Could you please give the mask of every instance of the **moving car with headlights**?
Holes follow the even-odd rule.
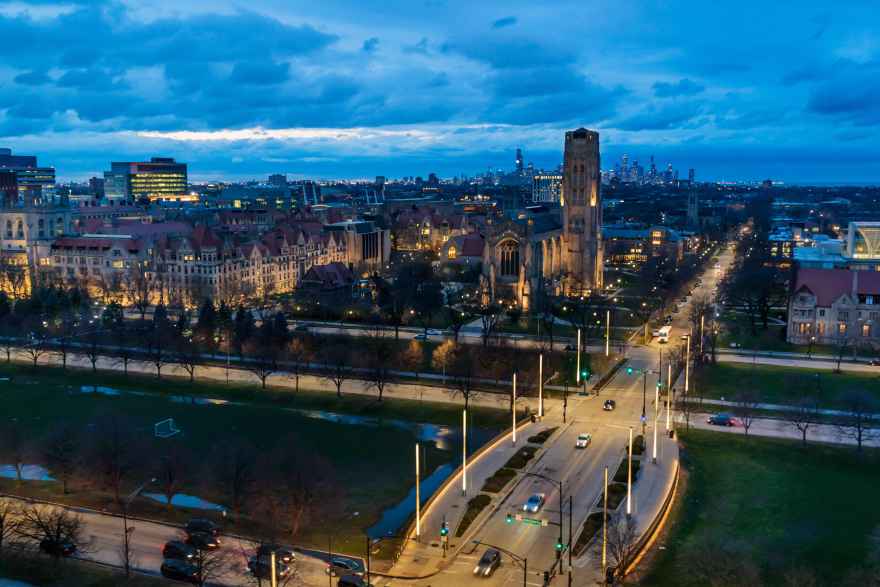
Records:
[[[194,532],[187,537],[186,542],[189,545],[193,547],[197,550],[212,550],[220,547],[220,539],[210,534],[202,532]]]
[[[194,547],[179,540],[173,540],[166,543],[163,548],[162,553],[164,559],[176,559],[189,561],[195,559],[197,553]]]
[[[724,413],[720,413],[718,414],[712,415],[707,418],[707,423],[711,425],[721,426],[725,426],[730,427],[735,425],[735,419],[730,414]]]
[[[542,507],[545,501],[546,495],[543,493],[537,493],[532,495],[531,495],[522,508],[524,512],[537,513]]]
[[[247,565],[247,570],[259,579],[271,579],[271,561],[270,557],[259,557],[255,556],[249,558]],[[291,571],[290,566],[276,559],[276,578],[283,579],[287,577]]]
[[[488,548],[483,554],[473,571],[474,576],[489,577],[500,564],[501,553],[496,549],[492,548]]]
[[[296,558],[293,550],[289,548],[281,546],[277,544],[267,543],[260,545],[257,550],[257,556],[269,558],[271,552],[275,552],[276,560],[284,563],[289,564]]]
[[[591,442],[591,435],[588,433],[580,433],[577,438],[575,447],[579,449],[584,449],[588,447]]]

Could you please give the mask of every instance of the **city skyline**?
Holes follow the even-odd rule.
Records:
[[[319,7],[264,1],[250,3],[247,12],[227,2],[82,3],[0,2],[0,29],[10,43],[0,71],[0,143],[18,152],[33,153],[58,169],[58,180],[82,180],[102,172],[110,160],[142,160],[159,154],[190,162],[193,180],[258,178],[277,172],[299,177],[352,178],[477,174],[489,167],[511,168],[517,146],[537,168],[554,169],[562,159],[557,137],[564,129],[586,126],[603,134],[603,164],[626,153],[699,170],[700,180],[780,180],[791,183],[877,183],[880,155],[874,131],[880,122],[877,37],[869,4],[857,3],[828,12],[819,3],[806,3],[797,12],[747,1],[729,9],[686,3],[677,6],[556,3],[555,10],[537,10],[526,2],[487,3],[466,7],[437,2],[394,5],[391,21],[369,6],[335,1]],[[587,35],[589,44],[567,42]]]

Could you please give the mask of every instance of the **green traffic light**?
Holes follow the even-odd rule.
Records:
[[[631,375],[633,373],[633,369],[630,367],[628,367],[627,370],[627,374]]]
[[[511,523],[513,522],[513,517],[512,515],[508,513],[506,516],[506,523],[510,524]]]
[[[556,548],[556,550],[560,551],[563,549],[563,545],[561,542],[557,542],[555,546]]]

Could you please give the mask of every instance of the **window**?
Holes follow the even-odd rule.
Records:
[[[846,311],[838,311],[838,319],[843,322],[849,321],[848,320],[848,312]]]
[[[825,309],[819,309],[818,314],[820,317],[824,317],[825,315]]]
[[[519,249],[518,245],[515,241],[509,240],[500,245],[501,267],[501,276],[514,277],[519,275]]]
[[[846,323],[839,323],[838,326],[838,335],[842,337],[846,335],[847,327]]]
[[[457,250],[455,246],[450,246],[447,253],[448,259],[453,260],[457,258]]]
[[[869,337],[871,333],[871,325],[867,323],[863,324],[862,323],[861,332],[862,337]]]

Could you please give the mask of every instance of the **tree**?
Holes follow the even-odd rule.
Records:
[[[626,576],[627,568],[631,563],[637,547],[637,526],[633,517],[617,513],[608,524],[607,541],[607,549],[608,555],[616,570],[616,576],[622,579]]]
[[[68,487],[71,480],[79,470],[81,465],[80,457],[81,435],[78,430],[69,425],[65,424],[54,429],[47,438],[44,444],[42,453],[47,466],[54,476],[62,482],[62,489],[64,494],[68,494]]]
[[[738,392],[735,398],[735,411],[743,427],[746,437],[757,416],[760,405],[760,394],[752,388],[747,387]]]
[[[421,341],[415,340],[410,340],[402,351],[398,353],[397,360],[399,366],[404,370],[409,370],[413,372],[418,380],[418,378],[424,362],[424,346]]]
[[[299,392],[299,382],[301,373],[307,369],[311,354],[308,346],[302,338],[293,338],[288,345],[287,350],[287,356],[288,362],[286,365],[290,373],[294,376],[295,382],[295,392]]]
[[[35,325],[29,336],[29,341],[25,344],[24,349],[25,354],[31,359],[34,369],[36,369],[39,359],[49,352],[49,338],[45,328],[38,325]]]
[[[232,340],[238,354],[242,356],[244,345],[256,334],[256,323],[252,313],[240,305],[235,314],[233,329],[233,335]]]
[[[0,498],[0,554],[3,550],[3,547],[10,544],[18,535],[18,531],[20,523],[20,516],[18,503],[12,499],[4,498]]]
[[[675,393],[675,389],[673,387],[672,394],[673,392],[674,404],[679,414],[684,418],[686,426],[686,430],[689,430],[689,423],[694,408],[693,404],[690,400],[689,395],[684,393],[678,394]]]
[[[28,460],[32,448],[29,437],[21,423],[14,419],[10,419],[4,424],[0,430],[0,454],[7,462],[11,462],[16,472],[16,480],[17,484],[21,484],[23,479],[23,469]]]
[[[456,351],[458,347],[458,343],[452,340],[446,340],[436,347],[432,354],[431,363],[434,370],[439,371],[444,375],[444,381],[447,374],[450,370],[454,361]],[[415,355],[415,349],[410,350],[417,341],[411,341],[407,352]],[[422,357],[422,350],[420,346],[418,350],[420,362]]]
[[[286,344],[286,324],[284,334],[278,335],[272,320],[267,319],[263,321],[255,336],[247,346],[249,351],[245,364],[246,368],[261,380],[261,388],[265,389],[268,377],[279,370],[278,360]]]
[[[93,375],[97,371],[96,366],[98,360],[100,359],[102,350],[100,346],[102,331],[98,330],[90,330],[87,334],[83,351],[90,362],[92,366],[92,371]]]
[[[142,456],[139,440],[134,433],[135,428],[133,423],[117,415],[110,415],[101,418],[95,425],[96,432],[91,452],[91,460],[102,479],[105,487],[111,490],[117,503],[121,504],[121,487],[128,479],[133,470],[137,467]]]
[[[156,370],[157,379],[161,379],[161,369],[173,359],[171,350],[175,348],[178,336],[177,329],[173,328],[168,318],[165,306],[161,303],[156,305],[154,310],[152,326],[146,330],[146,349],[149,362],[153,365]]]
[[[179,365],[186,371],[189,376],[189,381],[194,383],[194,375],[196,368],[201,364],[202,358],[200,345],[196,341],[191,338],[186,338],[179,335],[176,339],[176,350],[174,360]]]
[[[456,345],[451,351],[450,363],[447,371],[454,377],[454,385],[449,391],[453,397],[460,396],[464,401],[464,409],[469,408],[469,403],[478,393],[475,387],[477,376],[477,369],[479,358],[473,350],[465,348],[465,345]]]
[[[171,512],[173,496],[179,492],[181,487],[188,479],[187,473],[193,469],[193,462],[191,456],[180,443],[171,441],[156,463],[156,480],[166,500],[167,509]]]
[[[238,515],[246,506],[254,494],[257,480],[257,466],[258,452],[250,443],[243,439],[235,438],[218,447],[214,455],[213,464],[213,475],[225,495],[234,515]]]
[[[126,272],[121,284],[124,295],[129,304],[133,306],[140,314],[141,320],[144,320],[148,309],[156,292],[157,286],[149,272],[147,262],[134,262]]]
[[[803,446],[806,447],[808,429],[819,421],[819,411],[817,399],[818,398],[803,396],[795,405],[791,411],[787,412],[786,418],[789,424],[795,428],[801,433]]]
[[[479,309],[479,313],[481,321],[481,333],[484,347],[488,346],[489,339],[495,332],[501,313],[500,305],[494,304],[487,304]]]
[[[348,347],[338,343],[331,343],[322,345],[319,353],[320,357],[320,371],[323,379],[333,384],[336,388],[337,396],[342,398],[341,391],[343,384],[351,377],[353,370],[349,362],[352,358]]]
[[[191,562],[197,571],[197,584],[201,587],[209,584],[213,584],[229,572],[236,570],[233,562],[230,558],[229,552],[223,549],[219,548],[217,549],[197,549],[195,558]]]
[[[88,544],[85,538],[85,527],[81,517],[64,508],[52,506],[38,505],[34,505],[23,508],[20,512],[20,520],[17,530],[17,535],[29,542],[36,548],[43,540],[58,544],[69,543],[75,545],[80,553],[87,551]],[[58,548],[49,553],[57,559],[64,555]]]
[[[391,377],[391,371],[392,345],[386,336],[386,332],[380,328],[376,328],[367,335],[367,357],[368,363],[367,376],[364,382],[365,389],[375,389],[378,394],[378,401],[382,402],[384,391]]]
[[[838,433],[841,437],[849,439],[855,442],[861,454],[864,442],[873,438],[880,423],[877,413],[879,407],[871,394],[863,390],[849,390],[841,398],[844,414],[836,418],[836,422]]]

